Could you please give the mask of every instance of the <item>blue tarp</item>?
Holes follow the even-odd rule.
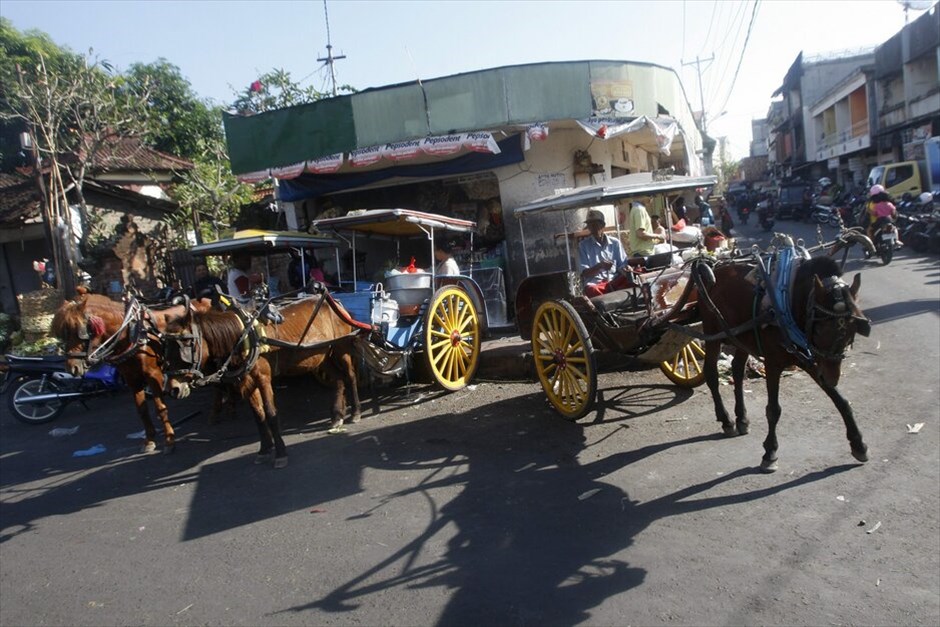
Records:
[[[473,152],[445,161],[416,165],[402,165],[359,173],[318,175],[305,173],[294,179],[279,181],[280,200],[293,202],[360,187],[391,178],[397,177],[422,178],[456,175],[482,171],[521,162],[524,158],[521,135],[515,135],[498,142],[500,153],[494,154]]]

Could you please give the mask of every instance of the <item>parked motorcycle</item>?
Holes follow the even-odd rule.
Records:
[[[811,214],[810,215],[812,221],[818,224],[828,224],[829,226],[838,227],[840,226],[840,218],[838,209],[836,207],[819,204],[815,205]]]
[[[83,402],[89,398],[118,391],[124,385],[115,367],[108,364],[101,364],[90,370],[83,377],[76,377],[66,372],[65,357],[56,356],[44,357],[27,357],[5,355],[5,378],[0,388],[0,393],[6,393],[8,406],[15,419],[28,424],[42,424],[52,421],[60,415],[69,403],[76,401]]]

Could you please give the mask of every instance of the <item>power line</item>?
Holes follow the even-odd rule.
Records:
[[[719,109],[723,111],[731,97],[746,50],[759,7],[760,0],[755,0],[752,10],[751,16],[741,53],[735,72],[732,79],[730,88],[723,104]]]
[[[683,26],[682,35],[682,51],[680,59],[684,59],[686,35],[686,2],[687,1],[683,0],[682,6],[683,12],[682,16],[683,18],[682,22]]]
[[[717,9],[719,5],[718,0],[713,0],[713,7],[708,28],[704,41],[700,50],[700,54],[704,52],[705,47],[707,46],[714,22]]]
[[[722,54],[722,66],[720,74],[716,73],[717,80],[710,85],[708,102],[712,102],[718,99],[732,62],[735,50],[744,27],[746,2],[740,2],[736,13],[731,19],[728,30],[729,36],[733,29],[735,34],[731,37],[725,37],[717,49],[721,50],[729,41],[731,44],[726,53]]]

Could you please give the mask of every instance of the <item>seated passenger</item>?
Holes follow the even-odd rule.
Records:
[[[631,282],[628,276],[630,271],[625,252],[620,241],[604,234],[605,218],[600,210],[590,209],[585,224],[591,234],[579,243],[579,263],[586,296],[592,297],[630,286]]]

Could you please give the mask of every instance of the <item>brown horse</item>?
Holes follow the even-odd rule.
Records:
[[[150,390],[155,410],[163,425],[165,453],[173,452],[175,444],[175,435],[163,397],[164,378],[159,363],[161,349],[154,344],[157,340],[155,332],[164,329],[168,316],[181,316],[186,311],[182,305],[162,310],[149,310],[135,304],[130,316],[124,304],[101,295],[80,293],[75,300],[64,302],[55,313],[51,330],[63,343],[68,355],[66,362],[67,369],[73,376],[81,376],[90,366],[88,356],[96,353],[116,366],[131,392],[146,435],[143,452],[153,452],[156,447],[156,431],[146,403],[146,389]],[[199,301],[193,307],[206,308],[212,305],[207,301]]]
[[[282,322],[276,325],[270,324],[246,332],[242,315],[233,311],[187,311],[185,315],[169,321],[164,338],[169,391],[176,399],[188,396],[191,386],[209,381],[234,382],[242,397],[248,401],[255,415],[260,437],[260,449],[255,462],[266,461],[274,452],[274,464],[277,469],[287,465],[287,452],[280,430],[272,387],[272,376],[311,374],[322,368],[326,370],[335,386],[332,427],[341,426],[347,413],[346,390],[348,386],[352,405],[351,423],[361,419],[354,354],[354,340],[359,331],[369,327],[353,320],[327,295],[304,299],[281,308]],[[256,348],[262,354],[252,356]]]
[[[768,396],[766,414],[769,430],[763,445],[765,452],[761,464],[762,471],[772,472],[777,469],[777,440],[775,430],[781,414],[779,402],[779,385],[783,369],[796,365],[805,370],[832,400],[843,418],[853,457],[862,462],[867,461],[867,447],[856,424],[851,406],[836,388],[841,374],[841,363],[856,334],[869,336],[870,323],[857,306],[856,298],[860,287],[860,275],[856,275],[850,287],[841,280],[838,264],[827,256],[807,260],[800,264],[793,281],[791,309],[795,325],[805,336],[811,356],[802,357],[788,350],[789,340],[779,326],[755,319],[755,299],[761,297],[748,277],[756,268],[743,262],[715,266],[712,287],[699,283],[699,290],[708,296],[699,298],[699,309],[703,324],[703,332],[711,338],[705,342],[705,377],[714,401],[717,420],[721,423],[725,435],[747,434],[749,427],[742,386],[748,354],[764,357]],[[720,397],[717,364],[722,343],[730,343],[736,347],[732,363],[736,422],[732,423]],[[713,339],[717,336],[730,334],[731,338]]]

